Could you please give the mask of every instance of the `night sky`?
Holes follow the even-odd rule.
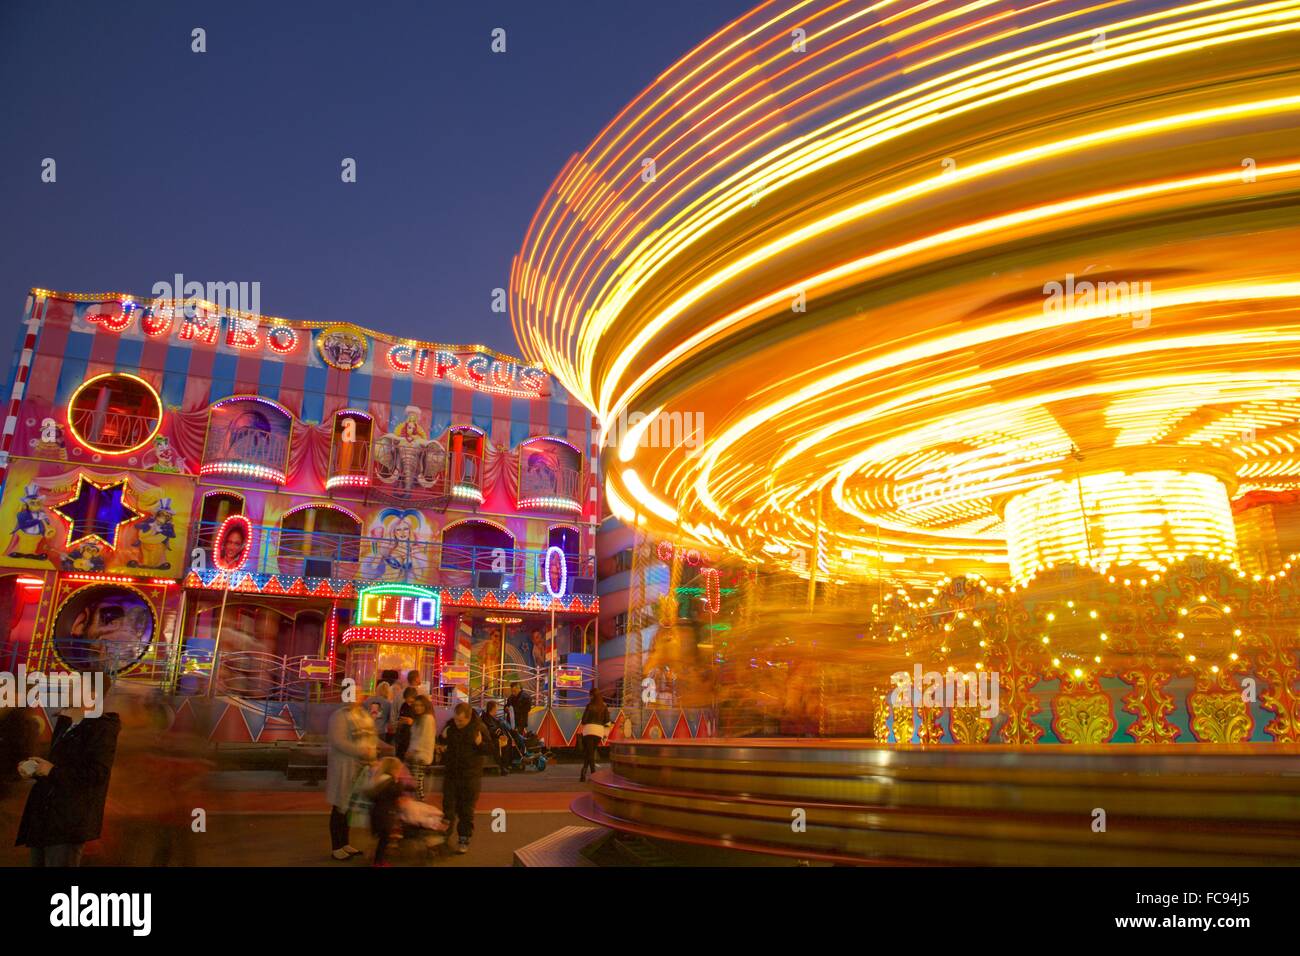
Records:
[[[60,2],[56,0],[0,0],[0,210],[4,228],[0,277],[0,349],[15,340],[27,289],[36,286],[75,292],[121,291],[144,295],[179,271],[188,282],[260,282],[261,312],[295,319],[341,321],[438,342],[477,343],[517,354],[507,314],[491,311],[492,289],[507,286],[510,264],[536,206],[565,161],[678,56],[754,4],[755,0],[481,0],[405,2]],[[357,159],[357,183],[344,185],[340,176],[343,157]],[[207,53],[191,52],[192,28],[206,29]],[[506,29],[506,53],[491,52],[491,30]],[[57,182],[41,182],[42,160],[56,159]]]

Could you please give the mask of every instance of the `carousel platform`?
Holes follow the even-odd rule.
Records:
[[[1192,866],[1207,865],[1294,865],[1300,862],[1300,746],[1288,744],[1058,747],[961,746],[910,747],[851,740],[789,739],[719,739],[715,740],[620,740],[611,746],[611,767],[595,774],[593,791],[576,798],[571,809],[587,822],[669,846],[711,848],[817,864]]]

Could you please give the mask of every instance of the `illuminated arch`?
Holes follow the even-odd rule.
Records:
[[[164,412],[161,398],[154,386],[142,377],[130,373],[113,371],[95,375],[77,387],[69,399],[66,410],[66,415],[69,431],[80,444],[98,453],[108,455],[124,455],[136,452],[148,446],[160,432]],[[154,413],[144,417],[154,419],[144,437],[133,441],[129,446],[118,448],[101,444],[102,436],[90,441],[83,432],[86,423],[78,421],[83,416],[77,407],[78,399],[89,389],[96,386],[103,387],[117,380],[125,380],[142,387],[153,402]],[[131,426],[125,420],[138,417],[130,414],[106,411],[92,413],[90,417],[112,421],[113,414],[122,420],[127,428]]]

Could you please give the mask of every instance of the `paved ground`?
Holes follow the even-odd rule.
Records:
[[[207,813],[207,832],[191,836],[181,830],[188,853],[177,852],[173,859],[209,866],[368,866],[374,841],[367,830],[354,830],[352,843],[366,854],[341,863],[329,856],[328,811],[321,783],[308,786],[271,771],[235,771],[212,774],[200,798]],[[511,866],[514,850],[565,826],[584,823],[567,809],[576,795],[588,787],[578,781],[578,764],[552,764],[546,771],[484,777],[471,852],[465,855],[430,855],[408,841],[391,856],[393,866]],[[149,864],[151,857],[149,846],[157,837],[156,828],[133,829],[128,821],[108,814],[105,841],[88,848],[87,865]],[[26,866],[27,850],[11,847],[27,788],[23,786],[0,803],[0,866]],[[427,801],[440,805],[440,779],[433,779]]]

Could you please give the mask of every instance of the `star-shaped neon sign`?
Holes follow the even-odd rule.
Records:
[[[98,541],[109,549],[115,549],[117,537],[122,527],[147,516],[126,503],[125,497],[128,487],[126,478],[102,486],[80,474],[75,494],[67,501],[50,508],[68,524],[68,535],[64,548],[70,548],[87,539]]]

